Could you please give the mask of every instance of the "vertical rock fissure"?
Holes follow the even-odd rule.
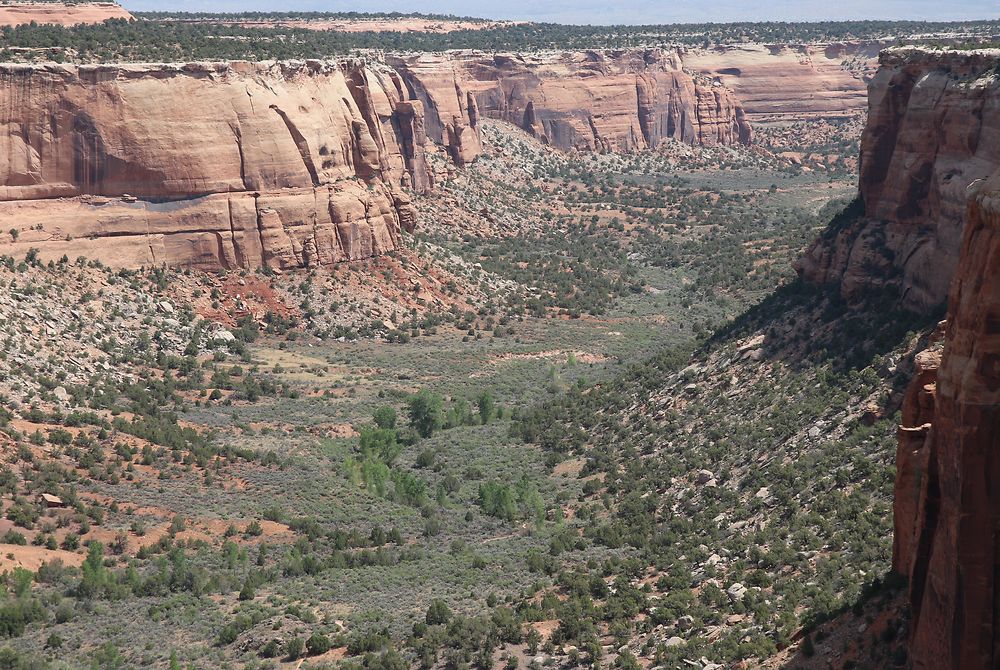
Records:
[[[311,178],[314,187],[320,185],[319,177],[306,139],[284,111],[280,109],[277,105],[270,105],[270,108],[277,113],[284,123],[302,159],[304,165]]]
[[[227,198],[227,209],[233,256],[236,263],[237,267],[248,267],[248,260],[245,256],[241,247],[237,242],[237,235],[233,217],[232,200],[232,195]],[[224,258],[220,258],[220,263],[224,263]]]
[[[239,117],[237,115],[235,125],[230,123],[230,127],[234,135],[236,142],[236,147],[238,152],[240,165],[239,167],[240,181],[244,190],[249,190],[246,177],[246,163],[243,145],[242,128]]]

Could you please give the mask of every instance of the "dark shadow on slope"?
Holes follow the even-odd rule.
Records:
[[[852,606],[823,621],[811,624],[795,637],[795,645],[779,663],[766,666],[788,670],[886,670],[906,667],[909,616],[904,577],[890,574],[883,580],[876,580]]]
[[[761,302],[718,329],[707,342],[705,349],[709,351],[725,343],[749,337],[762,331],[766,337],[760,347],[767,358],[778,359],[794,367],[829,365],[839,372],[859,369],[871,364],[873,357],[887,353],[908,334],[929,330],[943,317],[943,310],[925,316],[900,307],[898,292],[890,288],[871,293],[860,307],[848,305],[837,292],[826,287],[818,287],[799,279],[781,287]]]

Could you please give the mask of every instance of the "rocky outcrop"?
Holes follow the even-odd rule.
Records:
[[[419,102],[425,110],[425,129],[428,137],[445,147],[452,160],[458,165],[463,165],[475,159],[483,151],[478,126],[478,112],[475,102],[464,89],[463,77],[456,61],[446,56],[419,55],[407,58],[392,58],[388,61],[401,75],[408,89],[408,97]]]
[[[108,2],[11,2],[0,4],[0,26],[11,26],[32,23],[68,26],[101,23],[109,19],[133,19],[132,15],[117,3]]]
[[[968,670],[995,668],[1000,662],[1000,452],[1000,206],[1000,170],[984,184],[978,184],[969,204],[959,267],[950,289],[948,321],[940,367],[934,375],[931,365],[914,383],[909,395],[924,396],[920,409],[904,417],[898,456],[902,481],[897,478],[895,510],[897,534],[894,546],[894,568],[910,577],[911,625],[910,657],[913,668],[943,670]]]
[[[934,418],[936,394],[937,374],[940,366],[945,322],[941,322],[941,327],[935,332],[930,345],[914,357],[915,374],[908,387],[901,408],[901,422],[897,430],[896,475],[894,490],[894,506],[893,569],[900,574],[908,574],[912,558],[912,553],[922,482],[927,471],[928,451],[925,447]]]
[[[754,123],[783,122],[806,119],[847,117],[864,111],[867,105],[867,83],[876,70],[879,50],[892,43],[868,42],[844,42],[825,44],[744,44],[718,45],[707,48],[688,48],[681,55],[684,67],[723,84],[738,97],[749,119]]]
[[[107,65],[0,65],[0,218],[17,223],[2,251],[18,256],[37,247],[43,259],[85,255],[117,266],[168,265],[207,268],[308,267],[364,258],[396,248],[402,230],[415,226],[417,214],[406,192],[427,192],[433,185],[427,154],[427,139],[442,146],[456,165],[471,163],[483,150],[478,126],[481,114],[512,121],[562,150],[627,150],[651,147],[668,138],[705,146],[750,141],[750,130],[732,94],[722,86],[694,79],[680,70],[675,58],[655,50],[606,54],[593,52],[534,57],[457,54],[389,59],[392,65],[345,61]]]
[[[407,101],[398,75],[387,69],[352,61],[335,63],[312,61],[301,63],[240,63],[114,66],[8,65],[0,69],[0,217],[21,231],[3,250],[17,254],[37,246],[45,257],[86,255],[120,266],[163,264],[210,268],[315,266],[368,257],[397,247],[401,228],[413,226],[416,214],[402,186],[425,191],[431,183],[424,153],[423,110],[419,101]]]
[[[750,142],[753,134],[734,95],[724,85],[684,73],[676,53],[657,50],[633,50],[612,52],[591,51],[533,55],[464,53],[413,56],[390,61],[405,79],[412,97],[424,102],[429,136],[445,145],[458,163],[467,161],[479,152],[478,117],[501,119],[517,125],[544,142],[563,150],[600,151],[625,151],[653,148],[669,137],[692,145],[725,145]]]
[[[1000,169],[1000,81],[995,74],[1000,52],[993,50],[967,51],[929,51],[901,48],[885,50],[880,57],[881,66],[870,85],[869,120],[862,139],[859,191],[864,211],[814,243],[797,264],[798,273],[810,281],[837,286],[848,301],[857,303],[870,291],[888,284],[900,288],[905,306],[926,313],[943,305],[959,259],[968,187]]]
[[[1000,87],[996,81],[1000,51],[944,52],[893,50],[882,56],[883,66],[872,87],[872,111],[862,144],[864,212],[844,219],[810,252],[815,263],[820,248],[845,292],[873,285],[882,272],[896,270],[904,295],[919,296],[916,305],[932,305],[942,284],[948,284],[948,318],[915,361],[916,374],[905,396],[898,434],[894,504],[893,569],[909,578],[910,615],[909,666],[924,670],[983,670],[1000,666],[1000,160]]]

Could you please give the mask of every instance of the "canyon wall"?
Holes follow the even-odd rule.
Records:
[[[0,215],[4,253],[17,256],[39,248],[42,259],[85,256],[116,266],[168,265],[205,268],[310,267],[366,258],[398,247],[401,230],[415,226],[415,209],[405,193],[432,189],[426,141],[441,145],[458,166],[474,160],[483,151],[478,125],[480,114],[510,120],[560,149],[628,150],[652,147],[667,138],[704,146],[750,141],[751,132],[733,95],[721,85],[695,80],[680,70],[676,60],[655,50],[606,54],[593,52],[534,57],[458,54],[390,59],[391,65],[353,61],[107,65],[0,65]]]
[[[684,67],[723,84],[737,96],[749,120],[754,123],[795,121],[804,119],[849,117],[864,111],[867,105],[867,83],[877,70],[879,50],[890,44],[877,42],[844,42],[840,43],[800,45],[782,44],[770,45],[758,44],[719,45],[708,48],[691,48],[683,51],[681,57]]]
[[[904,398],[898,436],[894,513],[893,569],[908,577],[911,611],[909,665],[922,670],[984,670],[1000,664],[1000,307],[1000,50],[932,51],[893,48],[882,55],[882,67],[871,85],[871,111],[862,142],[861,194],[865,203],[859,215],[842,217],[812,248],[801,270],[809,278],[836,283],[849,296],[892,281],[898,283],[912,306],[929,308],[947,293],[948,317],[915,361],[916,374]]]
[[[900,288],[905,306],[926,313],[943,306],[959,259],[969,187],[1000,169],[1000,80],[995,76],[996,51],[926,51],[907,47],[884,50],[880,57],[881,66],[870,85],[868,124],[862,138],[859,187],[864,212],[818,239],[796,265],[800,275],[813,282],[836,286],[849,302],[860,302],[865,295],[888,284]]]
[[[66,26],[101,23],[109,19],[133,19],[132,15],[121,6],[113,2],[87,2],[73,3],[51,2],[13,2],[0,5],[0,26],[12,26],[34,22],[41,24],[50,24]]]
[[[714,146],[751,142],[752,131],[736,98],[724,85],[683,72],[676,52],[656,50],[628,50],[624,51],[589,51],[535,54],[484,54],[476,52],[415,56],[391,60],[410,88],[411,96],[425,102],[430,136],[449,147],[453,156],[460,161],[478,151],[478,138],[468,130],[474,129],[479,116],[510,121],[546,143],[563,150],[600,151],[627,151],[654,148],[669,137],[692,145]]]
[[[959,267],[950,289],[948,318],[942,352],[932,352],[920,378],[915,380],[908,395],[921,397],[918,407],[903,416],[896,469],[911,474],[896,482],[894,568],[910,577],[911,627],[910,656],[912,667],[929,670],[968,670],[995,668],[1000,664],[1000,430],[1000,171],[976,187],[969,204]],[[939,356],[939,368],[932,365]]]
[[[20,231],[3,250],[18,255],[35,246],[45,258],[85,255],[118,266],[165,264],[209,268],[314,266],[367,257],[397,247],[401,228],[412,228],[416,214],[401,186],[427,190],[431,181],[425,160],[422,103],[406,100],[395,72],[354,62],[332,63],[311,61],[303,63],[225,63],[184,65],[0,66],[0,219]]]

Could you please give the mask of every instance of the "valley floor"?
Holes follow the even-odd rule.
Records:
[[[654,154],[580,156],[559,154],[502,124],[486,122],[487,155],[459,172],[434,156],[439,190],[418,200],[424,224],[408,249],[370,264],[344,265],[332,273],[207,275],[161,270],[121,273],[75,258],[45,267],[31,257],[0,264],[0,318],[4,518],[0,523],[0,563],[10,586],[0,616],[10,667],[365,667],[372,668],[606,664],[706,668],[743,659],[754,664],[784,648],[801,649],[806,632],[869,594],[887,566],[894,404],[907,361],[928,325],[887,308],[849,316],[834,299],[794,283],[789,262],[854,192],[852,165],[746,149],[695,150],[673,144]],[[840,128],[806,128],[797,144],[785,136],[778,148],[852,155],[857,123]],[[827,636],[877,665],[883,658],[859,637]],[[894,635],[898,624],[882,622],[867,635]],[[817,639],[820,658],[845,652]]]

